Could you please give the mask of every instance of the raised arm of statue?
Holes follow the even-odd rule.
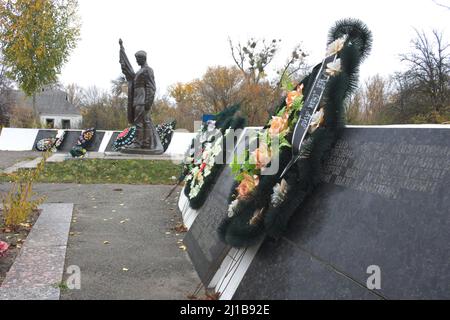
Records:
[[[125,75],[127,81],[133,81],[135,76],[135,73],[131,64],[125,52],[122,39],[119,39],[120,51],[120,62],[123,74]]]

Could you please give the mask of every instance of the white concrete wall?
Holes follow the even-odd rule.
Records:
[[[35,140],[40,129],[30,129],[8,128],[2,128],[0,136],[0,151],[31,151],[33,148]]]
[[[82,124],[82,116],[80,115],[66,115],[62,116],[58,115],[51,115],[41,114],[40,116],[40,120],[43,127],[46,127],[47,121],[46,123],[46,119],[53,119],[54,121],[54,128],[57,129],[61,129],[62,127],[62,121],[65,120],[70,120],[70,129],[80,129]]]
[[[174,156],[179,155],[184,155],[189,147],[191,143],[193,138],[198,134],[196,133],[195,133],[175,131],[170,145],[168,149],[166,150],[165,154],[168,155]]]
[[[9,128],[3,128],[0,134],[0,151],[30,151],[33,149],[35,140],[40,129],[31,129]],[[175,132],[171,144],[165,154],[171,156],[175,156],[179,158],[184,155],[196,133],[182,132]],[[113,131],[106,131],[102,142],[100,145],[99,152],[104,152],[113,134]]]

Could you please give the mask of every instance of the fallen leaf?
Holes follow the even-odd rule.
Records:
[[[31,228],[31,224],[27,223],[21,223],[20,226],[26,228]]]
[[[180,245],[182,246],[179,246],[179,249],[183,250],[181,251],[186,251],[187,249],[188,248],[184,245]]]
[[[182,233],[186,233],[188,230],[188,228],[182,223],[180,223],[176,225],[172,230],[173,230],[180,234]]]

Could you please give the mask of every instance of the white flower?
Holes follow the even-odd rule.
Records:
[[[210,120],[207,122],[208,128],[207,126],[207,131],[210,132],[214,131],[216,128],[216,121]]]
[[[219,141],[216,143],[214,145],[211,150],[212,153],[214,157],[220,154],[222,150],[222,141],[220,138]]]
[[[326,73],[331,77],[336,75],[340,73],[341,71],[341,59],[337,59],[336,61],[328,63],[327,66]]]
[[[274,187],[272,196],[271,197],[271,203],[274,208],[279,207],[284,201],[286,197],[288,190],[288,186],[286,180],[283,179],[283,180]]]
[[[230,205],[228,209],[228,217],[231,218],[236,214],[236,211],[235,211],[237,207],[239,200],[234,200]]]
[[[198,194],[200,192],[200,188],[202,188],[198,185],[193,188],[191,190],[189,194],[190,199],[195,198]]]
[[[314,133],[320,126],[320,125],[322,122],[324,117],[324,113],[323,109],[321,109],[315,113],[312,117],[310,126],[308,130],[310,134]]]
[[[342,49],[344,45],[346,40],[347,40],[347,36],[344,36],[338,39],[333,42],[328,46],[326,55],[329,56],[339,53]]]

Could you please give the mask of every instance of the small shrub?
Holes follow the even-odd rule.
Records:
[[[45,201],[45,197],[36,197],[36,195],[33,191],[33,183],[40,175],[44,169],[46,161],[52,152],[43,153],[43,157],[35,170],[20,170],[14,177],[11,188],[7,195],[2,199],[4,215],[5,225],[10,228],[15,229],[22,223],[26,222],[30,214],[35,210]]]

